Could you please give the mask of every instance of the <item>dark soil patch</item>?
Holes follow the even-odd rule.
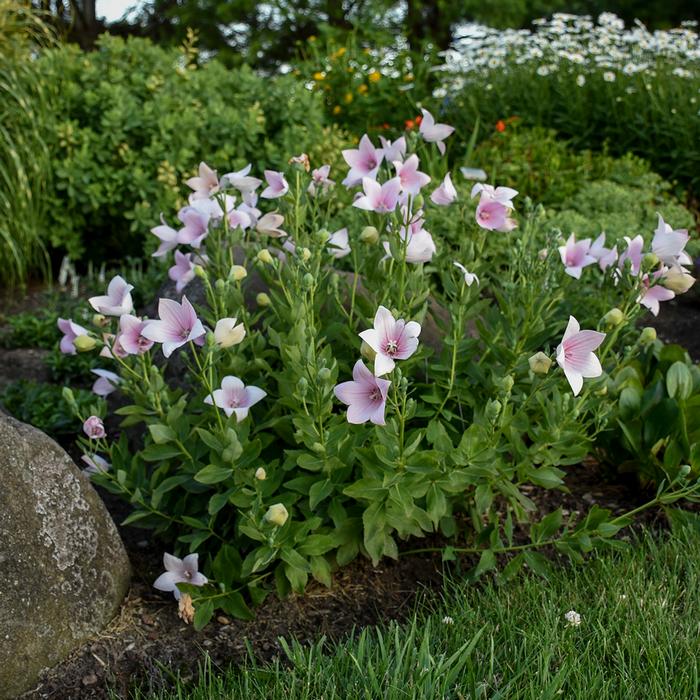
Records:
[[[657,331],[658,337],[665,342],[681,344],[686,349],[694,362],[700,362],[700,282],[686,293],[662,304],[659,315],[655,317],[648,315],[644,320],[644,325],[653,326]],[[700,266],[696,266],[696,275],[700,270]]]
[[[0,349],[0,392],[15,380],[32,380],[38,382],[45,382],[49,380],[49,371],[45,364],[45,360],[48,354],[47,350],[35,348],[25,349]]]

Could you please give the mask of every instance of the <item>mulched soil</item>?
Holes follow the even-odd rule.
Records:
[[[131,589],[117,618],[104,631],[75,651],[67,660],[47,672],[37,687],[25,695],[23,699],[81,700],[110,698],[110,692],[124,698],[135,682],[143,682],[154,690],[172,685],[174,673],[186,679],[194,676],[206,653],[220,668],[246,659],[246,643],[260,661],[282,653],[279,638],[283,636],[307,643],[325,636],[330,640],[342,639],[358,628],[393,619],[402,620],[413,612],[418,599],[439,594],[444,566],[438,553],[402,556],[397,562],[387,560],[374,569],[368,560],[358,560],[335,573],[331,590],[313,583],[304,596],[278,600],[272,595],[257,609],[254,621],[243,622],[220,616],[199,633],[179,619],[173,598],[154,591],[152,583],[162,570],[162,545],[150,539],[149,531],[119,527],[135,572]],[[594,461],[568,469],[567,492],[546,491],[533,486],[528,493],[544,514],[562,505],[566,514],[584,513],[593,503],[619,514],[647,500],[634,482],[611,482]],[[662,340],[684,344],[695,361],[700,360],[700,289],[666,304],[658,319],[646,320],[646,324],[655,326]],[[42,353],[0,349],[0,383],[21,375],[41,380]],[[128,506],[109,494],[101,494],[116,523],[128,514]],[[645,525],[666,526],[662,513],[648,511],[642,519]],[[439,541],[422,540],[406,543],[405,550],[441,545]],[[36,295],[11,310],[36,308]]]

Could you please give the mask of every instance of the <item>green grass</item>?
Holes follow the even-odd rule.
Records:
[[[263,666],[252,661],[245,667],[224,672],[207,667],[196,686],[178,686],[174,692],[154,695],[137,690],[133,696],[139,700],[212,700],[223,698],[278,700],[477,699],[537,699],[557,698],[653,700],[700,697],[698,652],[700,648],[700,533],[687,531],[675,536],[654,537],[648,533],[628,551],[606,554],[581,566],[556,568],[546,581],[532,575],[505,585],[468,586],[453,576],[440,603],[423,604],[409,623],[366,630],[335,646],[321,640],[310,648],[286,641],[284,660]],[[582,616],[580,627],[568,626],[563,615],[572,608]],[[451,625],[442,621],[445,615],[454,619]]]

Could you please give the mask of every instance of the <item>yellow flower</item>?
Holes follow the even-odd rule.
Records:
[[[353,94],[351,92],[347,92],[344,97],[344,100],[346,104],[348,104],[352,102],[354,98]]]
[[[370,81],[375,83],[379,81],[381,78],[381,74],[377,71],[373,71],[369,73],[368,77]]]
[[[316,36],[314,35],[310,35],[308,39],[309,42],[312,43],[316,40]]]
[[[410,82],[414,80],[414,77],[412,73],[410,73],[404,76],[404,81],[406,82]]]
[[[313,79],[316,81],[323,81],[326,75],[322,72],[315,72],[313,75]]]
[[[334,115],[337,115],[341,113],[342,109],[339,105],[335,105],[332,111]]]
[[[361,95],[365,95],[368,91],[368,86],[364,83],[359,86],[357,92]]]
[[[331,59],[334,60],[341,57],[346,53],[346,49],[345,47],[341,47],[331,55]]]

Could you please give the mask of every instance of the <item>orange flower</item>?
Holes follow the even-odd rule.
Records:
[[[415,124],[414,120],[409,119],[405,121],[405,128],[408,130],[412,130],[415,128]]]
[[[498,120],[496,123],[495,128],[498,132],[503,133],[506,129],[506,123],[502,120]]]
[[[422,115],[418,115],[415,119],[415,124],[419,127],[423,119]]]

